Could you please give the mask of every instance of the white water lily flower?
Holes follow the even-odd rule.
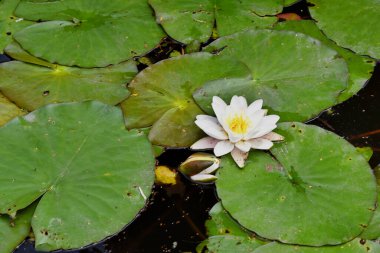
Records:
[[[245,98],[241,96],[233,96],[229,106],[220,98],[215,95],[213,98],[212,107],[215,113],[216,117],[205,115],[197,115],[195,124],[203,130],[209,137],[202,138],[191,146],[191,149],[199,150],[204,149],[213,149],[216,156],[222,156],[231,152],[232,157],[239,167],[244,167],[250,149],[269,150],[273,145],[273,141],[279,141],[285,138],[277,133],[271,132],[277,127],[276,123],[280,120],[278,115],[266,115],[268,110],[262,109],[263,99],[256,100],[248,106]]]

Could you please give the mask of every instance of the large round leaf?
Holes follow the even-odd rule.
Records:
[[[152,125],[149,135],[150,140],[155,144],[159,145],[177,147],[190,146],[203,135],[201,130],[193,123],[197,114],[204,114],[192,99],[192,94],[194,90],[208,81],[226,78],[232,78],[250,76],[250,72],[245,65],[233,59],[225,57],[219,57],[206,53],[195,53],[197,54],[186,55],[162,61],[145,69],[136,76],[129,85],[132,95],[121,104],[126,120],[126,124],[128,128],[138,128],[147,127]]]
[[[336,52],[323,45],[318,41],[303,34],[284,31],[257,30],[259,31],[248,31],[225,37],[214,42],[205,49],[208,51],[221,50],[220,55],[234,56],[246,64],[252,72],[253,80],[246,80],[235,82],[210,83],[198,90],[194,97],[200,107],[211,114],[211,101],[214,94],[228,100],[234,95],[242,95],[251,101],[262,98],[272,113],[279,114],[283,121],[303,121],[315,116],[323,110],[335,104],[337,96],[346,87],[347,75],[347,67],[344,61],[338,56]]]
[[[3,53],[4,48],[10,43],[12,42],[14,33],[34,23],[32,22],[23,20],[13,15],[13,13],[20,1],[21,0],[2,0],[0,3],[0,53]]]
[[[14,103],[11,102],[5,97],[0,93],[0,126],[4,125],[6,123],[15,117],[23,115],[25,112],[14,104]]]
[[[281,244],[276,242],[260,247],[253,252],[256,253],[380,253],[380,248],[379,244],[370,241],[364,242],[359,239],[357,239],[345,244],[336,246],[316,247],[308,247],[289,245]]]
[[[371,169],[361,154],[350,144],[339,136],[315,126],[310,126],[299,123],[282,123],[276,131],[285,137],[285,141],[274,146],[271,150],[272,156],[263,152],[252,152],[244,169],[239,169],[230,157],[223,159],[217,182],[217,192],[222,201],[223,205],[240,224],[266,238],[279,240],[286,243],[317,246],[338,244],[349,241],[359,235],[368,224],[373,214],[376,198],[376,184]]]
[[[27,206],[37,199],[41,197],[32,221],[32,226],[36,239],[36,249],[48,251],[81,247],[100,240],[122,229],[127,223],[131,222],[145,203],[145,196],[149,195],[154,179],[154,161],[151,145],[143,134],[136,131],[125,131],[121,109],[96,102],[52,104],[10,122],[0,129],[0,138],[2,142],[0,149],[0,213],[12,213]]]
[[[262,246],[262,243],[257,241],[253,237],[252,239],[245,237],[236,236],[230,235],[221,235],[215,236],[210,237],[196,247],[197,252],[202,253],[224,253],[237,252],[252,253],[258,247]]]
[[[189,0],[185,1],[167,0],[149,0],[149,2],[154,9],[157,17],[157,22],[161,24],[167,33],[173,38],[183,43],[190,43],[194,41],[205,42],[209,39],[213,31],[214,23],[216,23],[216,29],[219,36],[225,36],[249,28],[268,28],[277,21],[277,17],[264,16],[270,14],[275,14],[281,11],[282,7],[282,0],[268,0],[258,1],[242,0],[238,1],[222,0],[215,1],[211,0]]]
[[[49,1],[22,1],[16,9],[16,15],[28,20],[39,20],[46,21],[28,27],[15,34],[14,38],[28,51],[34,55],[52,62],[70,66],[75,65],[83,67],[101,67],[119,63],[132,57],[148,51],[158,44],[164,35],[160,27],[156,24],[150,8],[146,1],[136,0],[115,0],[111,1],[97,0],[69,0]]]
[[[36,203],[17,213],[17,218],[13,219],[6,215],[0,217],[0,253],[12,253],[17,246],[30,234],[31,226],[31,220],[36,207]]]
[[[373,69],[376,63],[376,61],[368,57],[358,55],[351,51],[347,49],[341,47],[326,37],[317,26],[314,21],[310,20],[301,20],[299,21],[293,21],[281,22],[276,25],[274,29],[281,30],[288,30],[303,33],[321,41],[322,43],[338,52],[341,57],[346,61],[348,67],[349,73],[349,80],[348,87],[339,95],[338,99],[340,102],[345,100],[351,97],[357,93],[365,84],[372,74]]]
[[[337,0],[311,0],[308,1],[316,6],[309,8],[313,18],[317,20],[317,24],[326,35],[333,40],[340,46],[349,48],[358,53],[380,59],[380,35],[379,31],[380,15],[380,0],[360,0],[355,1]]]
[[[51,68],[15,61],[0,64],[0,90],[9,98],[21,107],[31,111],[41,106],[52,103],[92,100],[96,100],[113,105],[117,104],[124,100],[129,94],[126,84],[136,75],[137,69],[133,61],[129,61],[116,65],[103,68],[86,69],[74,67],[57,66]]]

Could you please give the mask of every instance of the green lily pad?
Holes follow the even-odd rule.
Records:
[[[222,206],[221,202],[219,202],[213,206],[213,207],[209,212],[211,219],[207,220],[205,224],[208,236],[223,235],[231,235],[238,236],[249,237],[253,235],[250,231],[246,230],[235,221]]]
[[[55,68],[59,65],[53,64],[36,57],[30,54],[23,49],[21,47],[17,42],[14,41],[8,45],[4,50],[5,53],[14,59],[20,61],[37,65],[44,66],[50,68]]]
[[[14,38],[22,47],[33,55],[53,63],[57,63],[62,65],[86,67],[102,67],[112,64],[116,64],[149,51],[158,44],[164,35],[160,27],[156,23],[147,1],[135,0],[126,1],[122,0],[114,0],[111,4],[102,0],[69,0],[49,1],[22,1],[15,11],[16,15],[25,19],[35,21],[40,20],[44,21],[28,27],[14,34]]]
[[[214,26],[214,5],[212,1],[208,0],[179,1],[173,0],[169,1],[165,0],[149,0],[150,5],[154,8],[156,15],[157,22],[162,25],[166,32],[173,38],[180,42],[188,44],[189,43],[196,40],[203,42],[207,41],[210,37]]]
[[[282,11],[282,5],[281,1],[275,0],[252,1],[248,0],[237,1],[223,0],[218,0],[215,10],[217,32],[219,36],[225,36],[248,29],[253,29],[272,28],[270,27],[278,21],[277,17],[267,15],[274,15]]]
[[[258,248],[254,253],[380,253],[380,245],[376,243],[369,241],[364,242],[359,239],[357,239],[345,244],[336,246],[314,247],[297,246],[289,245],[282,244],[274,242]]]
[[[337,45],[323,34],[314,21],[310,20],[301,20],[299,21],[292,21],[282,22],[278,23],[275,27],[276,30],[288,30],[303,33],[312,37],[320,41],[327,46],[338,52],[341,57],[346,61],[349,73],[349,78],[348,87],[340,94],[338,98],[339,102],[346,100],[354,95],[366,84],[367,80],[371,77],[376,61],[368,57],[358,55],[351,51],[347,49],[341,47]]]
[[[244,79],[232,80],[220,80],[211,82],[202,87],[194,94],[194,98],[199,106],[207,113],[212,114],[211,103],[212,97],[216,95],[221,97],[228,102],[233,95],[241,95],[246,97],[249,102],[262,98],[265,105],[269,107],[270,113],[278,114],[283,121],[305,121],[317,115],[323,110],[335,104],[338,95],[346,87],[347,77],[347,67],[344,61],[338,56],[336,52],[323,45],[318,41],[303,34],[285,31],[259,30],[261,31],[247,31],[219,39],[206,47],[205,51],[220,51],[218,55],[233,56],[245,63],[252,72],[253,80]]]
[[[97,100],[112,105],[118,104],[126,98],[129,94],[126,84],[136,75],[137,69],[133,61],[129,61],[104,68],[85,69],[73,67],[57,66],[51,68],[15,61],[0,64],[0,89],[2,93],[16,103],[17,105],[30,111],[47,104],[54,103],[91,100]]]
[[[12,213],[29,205],[37,199],[41,197],[32,220],[32,226],[36,239],[35,245],[37,250],[50,251],[64,249],[78,248],[100,240],[119,231],[134,218],[145,203],[145,199],[150,193],[154,178],[154,159],[151,146],[146,137],[137,131],[125,131],[121,109],[97,102],[84,102],[49,105],[10,122],[0,129],[0,138],[2,142],[0,149],[1,162],[0,167],[0,213]]]
[[[14,33],[34,23],[34,22],[24,20],[13,15],[13,13],[20,1],[21,0],[2,0],[0,3],[0,53],[2,54],[4,49],[8,44],[12,42]]]
[[[368,239],[376,239],[380,238],[380,206],[379,208],[380,202],[380,165],[374,169],[374,173],[376,177],[377,181],[377,187],[378,193],[377,202],[377,206],[374,215],[371,220],[370,224],[368,226],[360,236],[361,238]]]
[[[36,204],[32,204],[32,205],[17,213],[16,219],[12,220],[9,216],[6,215],[0,216],[0,252],[5,253],[12,253],[17,246],[29,235],[31,228],[31,221],[33,214],[35,210]]]
[[[363,156],[366,160],[367,162],[370,161],[370,160],[373,155],[373,151],[371,147],[357,147],[356,149],[359,153],[363,155]]]
[[[18,107],[13,103],[10,101],[0,93],[0,126],[4,125],[6,123],[12,119],[18,116],[25,114],[25,111],[24,111]]]
[[[210,237],[202,243],[198,245],[196,249],[198,253],[205,253],[203,252],[212,253],[221,253],[240,252],[249,253],[254,251],[254,250],[262,245],[261,243],[257,243],[257,240],[239,236],[227,235],[222,235],[220,236],[214,236]]]
[[[373,214],[376,200],[376,183],[370,167],[363,156],[350,144],[339,136],[315,126],[310,126],[299,123],[281,123],[276,131],[285,137],[285,141],[274,146],[271,150],[272,156],[263,152],[252,152],[244,168],[240,170],[230,156],[222,160],[216,183],[218,194],[225,208],[240,224],[265,238],[278,240],[285,243],[315,246],[340,244],[351,240],[360,234],[368,224]]]
[[[284,6],[290,6],[296,3],[302,1],[300,0],[284,0]]]
[[[310,0],[309,2],[316,6],[309,8],[312,16],[317,22],[318,27],[330,38],[335,41],[338,45],[348,48],[362,55],[367,55],[380,60],[380,35],[378,27],[380,22],[380,2],[377,0],[364,0],[356,1],[334,0],[327,1],[323,0]]]
[[[239,1],[221,0],[216,1],[210,0],[189,0],[185,1],[165,0],[149,0],[149,2],[154,9],[157,17],[157,22],[161,24],[167,33],[173,38],[183,43],[188,44],[194,41],[205,42],[211,37],[215,22],[217,32],[219,36],[229,35],[249,28],[270,28],[277,20],[278,18],[264,15],[273,15],[282,11],[282,0],[258,0],[254,1],[244,0]]]
[[[164,60],[147,68],[138,74],[129,85],[132,95],[120,104],[124,112],[126,124],[129,129],[136,128],[140,128],[152,126],[149,134],[149,138],[153,144],[165,146],[178,147],[186,147],[191,145],[205,134],[194,124],[195,117],[200,114],[204,114],[192,99],[192,93],[207,81],[226,78],[236,78],[242,76],[249,76],[250,72],[245,65],[231,58],[214,56],[207,53],[197,53]]]

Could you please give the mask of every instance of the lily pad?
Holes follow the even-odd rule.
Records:
[[[340,94],[338,98],[339,102],[346,100],[354,95],[366,84],[367,80],[371,77],[376,61],[368,57],[362,56],[355,53],[347,49],[343,48],[339,46],[334,42],[325,36],[317,26],[315,22],[311,20],[301,20],[299,21],[292,21],[282,22],[278,23],[275,27],[276,30],[288,30],[303,33],[321,41],[324,44],[329,47],[338,52],[341,57],[346,61],[349,73],[349,78],[348,87]]]
[[[8,44],[12,42],[14,33],[34,23],[34,22],[24,20],[13,15],[13,13],[20,1],[21,0],[2,0],[0,3],[0,53],[2,54],[4,49]]]
[[[255,1],[243,0],[239,1],[221,0],[216,1],[210,0],[196,0],[178,1],[172,0],[168,1],[162,0],[149,0],[149,2],[156,12],[157,22],[161,24],[167,33],[173,38],[183,43],[188,44],[194,41],[205,42],[210,38],[214,27],[214,23],[216,23],[216,29],[219,36],[224,36],[250,28],[268,28],[278,21],[276,17],[264,16],[267,15],[273,15],[282,11],[282,0],[263,0]]]
[[[149,134],[149,138],[153,144],[165,146],[178,147],[185,147],[189,146],[203,136],[203,132],[194,124],[195,117],[200,114],[204,114],[192,99],[192,93],[199,87],[208,81],[226,78],[235,78],[245,76],[250,76],[250,72],[245,65],[231,58],[214,56],[208,53],[197,53],[164,60],[145,69],[136,76],[129,85],[132,95],[120,104],[124,112],[126,124],[129,129],[136,128],[142,128],[152,126]]]
[[[30,54],[23,49],[21,47],[17,42],[14,41],[8,45],[4,50],[4,52],[15,60],[21,61],[24,62],[47,67],[51,68],[55,68],[59,65],[53,64],[36,57]]]
[[[12,253],[17,246],[29,235],[31,228],[31,221],[33,214],[35,210],[36,204],[32,204],[32,205],[17,213],[16,219],[12,220],[9,216],[6,215],[0,216],[0,252],[5,253]]]
[[[350,144],[339,136],[315,126],[310,126],[299,123],[282,123],[276,131],[285,137],[285,141],[274,146],[271,150],[272,156],[263,152],[255,152],[251,153],[244,168],[239,169],[230,156],[223,159],[216,184],[218,194],[225,208],[240,224],[265,238],[278,240],[285,243],[315,246],[340,244],[351,240],[360,234],[368,224],[373,214],[376,200],[376,183],[370,167],[363,156]]]
[[[380,60],[380,33],[377,32],[380,21],[380,2],[377,0],[364,0],[356,1],[334,0],[327,1],[323,0],[310,0],[309,2],[315,6],[309,8],[312,16],[317,22],[318,27],[330,38],[335,41],[338,45],[348,48],[359,54],[367,55]]]
[[[375,175],[377,179],[377,187],[378,193],[377,202],[377,206],[374,214],[369,225],[360,236],[361,238],[368,239],[376,239],[380,238],[380,189],[380,165],[374,169]]]
[[[18,107],[13,103],[10,101],[0,93],[0,126],[4,125],[6,123],[12,119],[18,116],[25,114],[25,111],[24,111]]]
[[[204,49],[209,52],[218,51],[220,55],[235,57],[245,63],[251,70],[253,80],[226,80],[215,81],[205,85],[194,94],[194,98],[199,106],[208,113],[212,114],[211,101],[213,96],[217,95],[227,101],[234,95],[241,95],[246,97],[249,102],[259,99],[263,99],[270,112],[279,115],[283,121],[305,121],[317,115],[323,110],[334,105],[340,92],[346,88],[347,78],[347,66],[337,53],[313,38],[300,33],[284,31],[256,30],[258,31],[247,31],[228,36],[217,40]]]
[[[295,246],[291,245],[287,245],[274,242],[258,248],[254,253],[310,253],[380,253],[380,245],[376,243],[369,241],[364,242],[360,239],[357,239],[345,244],[337,246],[315,247]]]
[[[0,213],[10,214],[27,206],[41,197],[32,220],[32,226],[36,239],[35,245],[37,250],[50,251],[64,249],[78,248],[100,240],[119,231],[127,224],[133,220],[145,203],[145,196],[149,196],[154,179],[154,159],[151,145],[143,134],[136,131],[126,131],[120,109],[97,102],[85,102],[49,105],[10,122],[0,129],[0,138],[2,142],[0,153],[2,160],[0,167]]]
[[[270,27],[278,21],[277,17],[267,15],[274,15],[282,11],[282,2],[277,0],[263,1],[258,1],[244,0],[240,1],[220,0],[217,3],[215,10],[217,32],[219,36],[225,36],[248,29],[253,29],[272,28]]]
[[[192,0],[188,1],[164,0],[149,0],[150,5],[154,8],[156,15],[157,22],[162,25],[166,32],[173,38],[183,43],[189,43],[193,41],[198,41],[205,42],[210,38],[214,24],[214,5],[212,1],[208,0]]]
[[[233,235],[238,236],[249,237],[253,234],[250,231],[246,230],[237,223],[228,213],[222,206],[221,201],[213,206],[213,208],[209,211],[210,219],[206,221],[205,225],[206,227],[208,236],[223,235]]]
[[[249,253],[254,251],[254,250],[259,247],[263,245],[255,240],[245,237],[229,235],[223,235],[221,236],[214,236],[210,237],[199,245],[197,247],[197,252],[200,253],[206,252],[209,253],[223,253],[238,252],[242,252]]]
[[[51,68],[15,61],[0,64],[0,89],[2,93],[16,103],[17,105],[30,111],[47,104],[54,103],[91,100],[97,100],[112,105],[118,104],[126,98],[129,94],[126,84],[136,75],[137,69],[133,61],[129,61],[116,65],[103,68],[86,69],[73,67],[57,66]]]
[[[35,21],[40,20],[44,21],[28,27],[16,33],[14,37],[21,46],[33,55],[53,63],[57,63],[62,65],[86,67],[102,67],[112,64],[116,64],[149,51],[158,44],[164,36],[163,32],[155,21],[147,1],[135,0],[126,1],[122,0],[114,0],[111,4],[102,0],[69,0],[45,1],[22,1],[15,11],[16,15],[27,20]]]

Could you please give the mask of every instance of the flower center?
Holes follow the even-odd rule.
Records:
[[[250,122],[248,121],[250,120],[245,117],[244,117],[241,115],[236,115],[231,119],[230,119],[227,121],[230,129],[234,132],[240,134],[246,133]]]

